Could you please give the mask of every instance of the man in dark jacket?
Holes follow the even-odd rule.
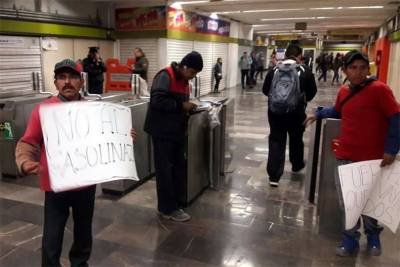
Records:
[[[159,72],[155,77],[152,84],[150,101],[150,105],[148,109],[145,124],[145,130],[152,138],[154,149],[154,156],[156,176],[158,203],[158,211],[163,218],[181,222],[190,220],[190,216],[182,210],[179,206],[178,200],[183,188],[186,175],[185,144],[186,134],[187,136],[188,114],[196,108],[195,104],[189,101],[190,91],[188,81],[195,77],[197,73],[201,71],[203,67],[203,61],[201,55],[197,52],[193,51],[185,56],[178,65],[175,61],[169,66]]]
[[[94,94],[102,94],[103,92],[103,83],[104,79],[103,74],[106,70],[106,69],[105,65],[100,56],[98,50],[100,49],[97,47],[89,47],[89,53],[87,57],[83,61],[83,69],[88,75],[88,83],[89,87],[88,89],[89,93]]]
[[[303,134],[305,129],[303,122],[306,117],[305,111],[307,102],[312,100],[317,91],[314,76],[311,71],[307,66],[302,66],[298,65],[297,67],[299,78],[299,87],[301,92],[304,96],[303,101],[297,105],[295,110],[284,114],[279,114],[272,112],[270,105],[268,108],[268,118],[270,126],[269,145],[269,151],[267,167],[267,172],[269,176],[270,186],[277,187],[284,170],[286,142],[287,133],[289,136],[289,158],[292,165],[292,171],[297,172],[305,167],[304,158],[304,151]],[[285,53],[286,58],[282,64],[299,64],[302,53],[301,49],[298,45],[290,44]],[[277,66],[268,72],[263,87],[263,93],[270,98],[270,91],[273,79],[277,71]]]
[[[216,64],[214,65],[213,72],[215,81],[214,92],[215,93],[219,93],[219,85],[222,78],[222,58],[218,58]]]
[[[135,58],[135,63],[133,71],[134,74],[139,74],[141,78],[142,78],[147,81],[147,76],[149,63],[142,49],[140,48],[135,48],[134,52]]]

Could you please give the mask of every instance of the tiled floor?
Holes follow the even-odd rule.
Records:
[[[239,89],[232,89],[223,93],[235,98],[235,116],[234,127],[228,131],[232,141],[233,157],[224,187],[219,191],[208,190],[187,209],[194,219],[187,223],[175,223],[159,220],[156,210],[155,182],[151,180],[123,197],[105,196],[98,189],[93,225],[94,243],[92,256],[89,263],[93,266],[115,267],[122,266],[176,266],[199,267],[224,266],[228,267],[285,266],[385,266],[400,267],[400,234],[395,235],[386,229],[382,235],[384,250],[383,256],[371,258],[365,255],[365,238],[362,239],[362,250],[356,258],[339,258],[334,255],[334,249],[339,240],[337,233],[327,234],[318,234],[318,226],[316,222],[316,207],[305,200],[304,193],[304,172],[296,175],[290,172],[290,164],[286,165],[280,188],[272,189],[267,184],[265,169],[268,149],[267,138],[269,131],[266,114],[266,99],[258,87],[243,92]],[[37,188],[37,179],[32,176],[18,180],[4,179],[0,182],[0,266],[39,266],[43,215],[43,194]],[[320,104],[324,105],[333,101],[336,93],[335,89],[321,84],[318,95],[309,108]],[[67,255],[72,241],[72,224],[69,220],[65,235],[62,262],[64,266],[69,266]],[[308,143],[309,138],[306,133],[304,143]]]

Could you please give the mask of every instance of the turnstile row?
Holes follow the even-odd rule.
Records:
[[[340,133],[340,120],[336,119],[326,119],[312,126],[310,133],[310,142],[308,160],[308,164],[306,172],[306,195],[311,203],[317,203],[317,210],[318,228],[320,233],[341,233],[342,225],[342,219],[340,211],[337,192],[335,182],[334,174],[336,166],[336,159],[332,149],[332,140],[338,137]]]

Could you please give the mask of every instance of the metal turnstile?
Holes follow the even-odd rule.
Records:
[[[335,182],[334,174],[336,166],[336,158],[332,150],[332,140],[340,135],[340,120],[334,119],[328,119],[323,122],[322,133],[321,154],[319,179],[317,213],[319,224],[319,232],[334,233],[340,234],[342,229],[342,216],[340,210]]]
[[[221,105],[218,115],[218,118],[221,124],[216,126],[208,128],[210,129],[209,145],[210,149],[209,164],[209,172],[210,187],[217,190],[221,189],[225,181],[225,174],[232,158],[232,151],[230,151],[230,142],[229,136],[226,129],[227,125],[233,124],[232,117],[230,117],[231,114],[227,115],[227,111],[234,112],[230,109],[233,107],[234,101],[226,97],[205,97],[200,100],[202,101],[214,103]],[[228,121],[226,120],[229,115],[230,120]]]
[[[209,185],[209,129],[208,112],[204,111],[190,116],[188,123],[187,152],[187,175],[183,193],[180,197],[180,201],[183,205],[187,205],[197,198]]]
[[[149,100],[137,99],[119,103],[130,108],[132,115],[132,122],[133,126],[136,130],[138,137],[134,145],[135,161],[138,175],[140,180],[139,181],[127,180],[119,180],[105,183],[101,184],[103,193],[118,194],[124,194],[141,184],[145,181],[150,178],[154,175],[154,166],[150,143],[150,138],[148,134],[144,130],[144,124],[146,116],[147,109],[149,104]]]
[[[310,139],[308,161],[306,173],[306,195],[311,203],[317,203],[317,215],[320,233],[326,233],[333,234],[341,232],[342,224],[341,214],[339,206],[335,181],[334,174],[336,166],[336,158],[332,150],[332,140],[340,135],[340,120],[334,119],[327,119],[325,120],[319,120],[311,126],[310,133]]]
[[[6,176],[17,177],[18,173],[17,167],[15,161],[15,152],[16,144],[23,135],[32,111],[37,104],[44,101],[50,95],[38,94],[34,94],[28,95],[0,99],[0,167],[2,175]]]

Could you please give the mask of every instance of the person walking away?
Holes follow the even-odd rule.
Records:
[[[213,72],[215,81],[214,92],[215,93],[219,93],[219,85],[222,78],[222,58],[218,58],[216,64],[214,65]]]
[[[249,71],[251,63],[251,60],[247,54],[247,52],[243,52],[243,54],[240,59],[239,64],[239,66],[241,70],[241,83],[242,89],[245,89],[246,84],[248,84],[249,76]]]
[[[267,171],[269,178],[269,183],[271,187],[277,187],[284,170],[286,143],[287,134],[289,137],[289,159],[292,165],[292,171],[297,172],[305,168],[303,134],[305,129],[303,123],[306,116],[305,111],[307,102],[312,100],[317,91],[314,76],[311,70],[306,66],[298,65],[302,54],[302,50],[297,44],[290,44],[285,53],[285,60],[268,72],[263,87],[263,92],[268,98],[268,119],[270,127],[268,160],[267,165]]]
[[[250,88],[254,88],[252,87],[255,86],[256,82],[255,78],[255,74],[257,67],[257,60],[255,52],[253,51],[251,54],[250,74],[250,78],[247,80],[249,81],[248,84]]]
[[[259,53],[259,54],[257,58],[257,69],[255,75],[255,79],[256,81],[259,74],[262,81],[264,79],[263,77],[263,73],[265,64],[264,59],[265,61],[264,55],[263,57],[262,53]]]
[[[342,65],[342,61],[340,53],[337,53],[333,62],[333,68],[334,74],[331,85],[334,85],[334,82],[339,83],[339,71]]]
[[[106,72],[106,67],[103,61],[100,56],[98,47],[89,47],[89,51],[88,56],[82,61],[84,73],[85,71],[88,75],[88,87],[89,85],[88,92],[91,94],[103,94],[103,87],[104,77],[103,73]]]
[[[306,125],[310,124],[318,118],[341,118],[340,134],[334,150],[337,160],[336,166],[362,161],[382,159],[380,166],[384,167],[393,163],[400,149],[400,104],[396,101],[391,89],[385,84],[379,81],[374,77],[367,77],[369,70],[369,57],[358,51],[354,50],[347,53],[344,57],[344,70],[350,85],[342,85],[338,92],[335,105],[318,111],[307,118],[304,123]],[[359,251],[360,228],[362,219],[367,240],[367,254],[375,256],[379,256],[382,252],[380,234],[383,229],[376,220],[363,214],[354,228],[345,230],[345,213],[341,188],[337,167],[334,173],[340,208],[342,213],[342,242],[336,249],[336,255],[344,257],[354,255]]]
[[[187,221],[191,219],[190,215],[184,212],[180,206],[179,199],[183,194],[183,189],[185,185],[187,175],[186,148],[187,131],[189,114],[196,108],[195,104],[189,101],[190,90],[188,81],[194,78],[203,68],[203,60],[201,55],[197,51],[192,51],[183,58],[180,63],[172,62],[170,66],[157,73],[153,81],[151,90],[150,103],[147,113],[145,123],[144,130],[151,136],[154,148],[154,157],[156,177],[158,208],[159,213],[162,218],[182,222]]]
[[[324,52],[321,56],[319,64],[319,67],[321,71],[321,74],[317,81],[320,81],[323,77],[323,79],[325,83],[327,79],[328,63],[328,55],[325,53]]]

